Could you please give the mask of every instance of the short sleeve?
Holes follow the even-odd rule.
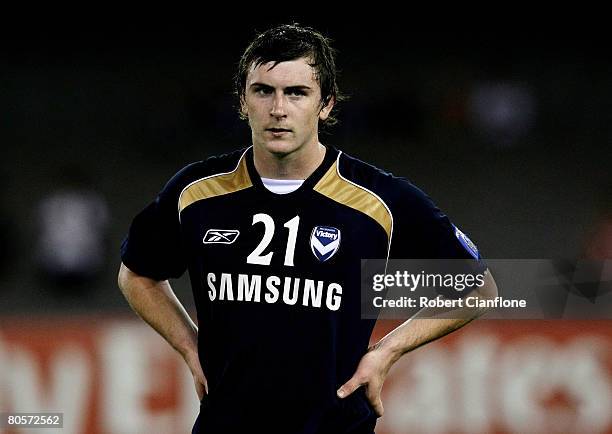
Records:
[[[181,232],[178,211],[178,194],[176,177],[167,184],[154,201],[141,211],[133,220],[121,247],[121,254],[122,262],[131,270],[137,274],[157,280],[165,280],[169,278],[179,278],[185,271],[187,267],[181,239]]]
[[[432,259],[474,259],[482,263],[483,259],[480,252],[474,243],[437,207],[429,196],[408,181],[402,180],[395,196],[392,210],[394,222],[394,230],[391,253],[393,258],[401,259],[405,258]]]
[[[431,263],[431,270],[444,270],[453,274],[469,274],[474,275],[483,273],[487,270],[487,265],[477,247],[434,203],[431,198],[422,191],[407,181],[403,181],[397,192],[402,194],[397,195],[393,217],[394,221],[394,234],[392,240],[391,259],[443,260],[461,260],[459,261],[435,261]],[[437,287],[437,294],[443,295],[448,298],[454,298],[466,296],[470,291],[458,291],[444,287]],[[475,286],[466,284],[467,289]]]

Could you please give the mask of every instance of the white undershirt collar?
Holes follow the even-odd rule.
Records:
[[[261,177],[262,182],[265,187],[272,192],[278,194],[287,194],[292,192],[296,190],[303,184],[304,180],[294,180],[274,179]]]

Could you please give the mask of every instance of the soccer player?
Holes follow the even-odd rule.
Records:
[[[334,54],[327,38],[311,28],[284,24],[258,35],[242,55],[236,80],[241,116],[249,121],[252,146],[189,165],[174,175],[154,201],[135,217],[123,245],[119,285],[132,308],[182,355],[193,375],[201,406],[193,433],[264,433],[305,434],[373,433],[377,418],[384,412],[380,394],[387,371],[401,355],[457,329],[481,313],[474,310],[461,319],[427,319],[423,310],[368,349],[368,344],[375,321],[361,319],[360,280],[361,258],[481,258],[477,250],[421,190],[406,182],[318,141],[319,124],[333,121],[332,110],[340,95],[337,87]],[[167,279],[181,276],[188,269],[197,310],[197,328],[175,296]],[[487,296],[495,296],[496,286],[488,272],[484,286],[478,290]]]

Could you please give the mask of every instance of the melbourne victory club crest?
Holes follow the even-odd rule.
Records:
[[[315,226],[311,234],[310,243],[311,249],[316,258],[321,262],[324,262],[331,258],[338,250],[340,243],[341,234],[339,229],[327,226]]]
[[[463,232],[453,225],[455,232],[456,237],[460,243],[475,259],[479,259],[479,254],[478,250],[476,246]]]

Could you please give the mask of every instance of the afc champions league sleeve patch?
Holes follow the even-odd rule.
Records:
[[[479,253],[477,248],[475,244],[459,229],[454,225],[453,226],[455,233],[456,237],[460,243],[475,259],[479,259]]]
[[[324,262],[331,258],[338,250],[340,243],[341,234],[339,229],[327,226],[315,226],[312,231],[310,239],[310,243],[311,249],[314,255],[320,262]]]

